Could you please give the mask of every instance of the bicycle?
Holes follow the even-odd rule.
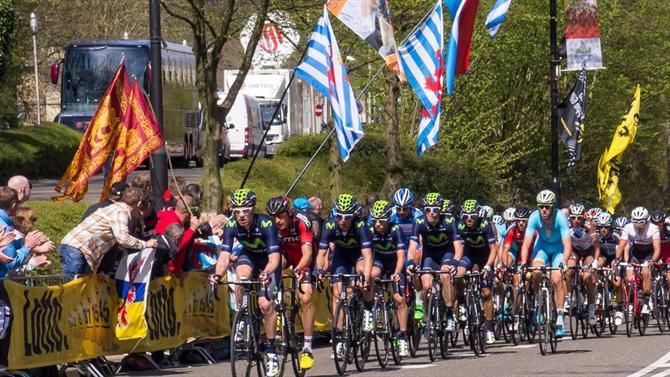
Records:
[[[670,322],[668,316],[668,292],[665,279],[665,275],[668,270],[668,265],[663,264],[659,264],[655,270],[656,272],[654,275],[651,300],[653,304],[653,309],[652,313],[657,323],[660,332],[665,332],[665,328],[670,326]]]
[[[534,324],[540,350],[542,356],[546,355],[548,350],[551,349],[551,353],[556,353],[558,341],[555,335],[557,315],[556,305],[555,307],[553,285],[550,280],[550,273],[553,271],[560,271],[561,269],[556,267],[540,266],[538,267],[528,267],[527,270],[532,271],[539,271],[542,273],[541,278],[540,287],[535,296],[535,303],[533,309]]]
[[[388,362],[389,350],[395,364],[399,365],[401,361],[398,346],[396,342],[396,336],[400,332],[395,301],[393,298],[393,291],[390,286],[397,284],[394,280],[377,278],[374,282],[376,287],[373,302],[373,316],[374,322],[373,336],[376,354],[379,364],[382,369],[386,367]]]
[[[467,316],[466,324],[468,331],[468,344],[476,356],[484,355],[486,351],[485,335],[486,331],[481,295],[481,272],[468,272],[454,278],[456,279],[463,279],[465,286],[465,300]]]
[[[497,285],[501,285],[503,289],[493,289],[496,293],[494,296],[494,317],[496,320],[496,338],[500,338],[504,339],[506,343],[512,343],[518,346],[518,339],[516,335],[516,331],[514,321],[515,310],[514,309],[514,296],[512,280],[517,268],[512,267],[502,266],[497,269],[496,275],[500,277]]]
[[[304,294],[297,275],[282,275],[282,282],[288,280],[289,284],[283,284],[283,294],[278,296],[276,308],[278,315],[278,324],[285,334],[287,334],[286,345],[287,352],[291,357],[291,364],[296,377],[303,377],[307,371],[300,369],[299,355],[302,349],[300,343],[300,338],[297,334],[296,327],[296,318],[299,318],[300,308],[300,302],[296,290]]]
[[[438,348],[442,358],[446,359],[448,355],[448,341],[446,329],[446,307],[442,295],[442,285],[440,281],[440,275],[445,274],[451,274],[451,271],[419,270],[417,274],[422,275],[427,274],[432,276],[432,283],[431,288],[428,294],[428,303],[426,311],[425,324],[425,334],[428,345],[429,358],[433,363],[437,358]]]
[[[611,302],[610,294],[609,277],[613,269],[606,267],[599,267],[594,270],[599,274],[596,280],[595,312],[596,316],[597,324],[591,327],[596,337],[601,337],[607,326],[607,322],[609,319],[610,327],[615,326],[613,315],[614,311]]]
[[[407,303],[409,316],[408,314],[407,332],[410,357],[415,358],[420,344],[423,328],[420,321],[414,320],[412,313],[414,313],[416,305],[416,294],[409,279],[408,282],[405,294]]]
[[[527,288],[528,283],[524,271],[517,271],[520,275],[519,283],[514,293],[514,305],[512,309],[519,340],[522,341],[527,340],[529,344],[534,341],[536,334],[532,319],[532,311],[534,299],[531,294],[533,294]]]
[[[642,309],[643,305],[642,300],[644,296],[642,284],[643,280],[641,273],[643,265],[635,263],[621,263],[621,267],[633,268],[633,279],[625,284],[625,307],[626,329],[626,333],[628,337],[632,336],[633,328],[637,328],[640,336],[644,336],[649,322],[649,313],[642,314]]]
[[[576,340],[581,325],[581,332],[584,339],[588,337],[588,308],[585,285],[581,276],[581,272],[590,269],[590,267],[579,266],[568,267],[568,269],[574,271],[572,282],[572,288],[569,294],[569,307],[567,313],[570,317],[569,328],[572,340]]]

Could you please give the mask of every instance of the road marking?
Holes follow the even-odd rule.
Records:
[[[403,369],[423,369],[427,368],[432,367],[436,364],[422,364],[408,365],[404,365],[399,368]]]
[[[532,348],[537,347],[537,345],[529,344],[525,344],[527,345],[520,345],[508,347],[502,347],[505,348],[519,349]]]
[[[635,373],[628,376],[629,377],[641,377],[652,372],[654,370],[660,368],[667,367],[670,360],[670,352],[659,359],[646,367]],[[670,374],[670,371],[666,371],[657,374],[656,376],[665,376]]]

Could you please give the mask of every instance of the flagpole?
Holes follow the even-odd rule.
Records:
[[[328,133],[322,142],[298,175],[294,180],[284,195],[288,196],[293,189],[294,189],[298,182],[306,172],[322,149],[335,131],[335,126]],[[356,101],[366,92],[377,77],[384,68],[386,64],[382,64],[373,76],[368,81],[361,91],[356,97]],[[432,12],[432,7],[407,35],[400,44],[400,45],[404,44],[407,40],[420,26],[430,15]]]
[[[551,71],[550,88],[551,112],[551,160],[552,182],[552,187],[557,197],[557,205],[561,206],[561,189],[559,171],[559,151],[558,146],[559,120],[557,107],[558,105],[558,82],[560,75],[560,61],[557,36],[557,0],[550,0],[550,18],[549,22],[550,32],[550,67]]]
[[[151,64],[150,95],[151,104],[160,128],[161,134],[164,135],[162,89],[162,77],[161,44],[160,7],[160,0],[149,0],[150,22],[150,60]],[[150,162],[151,166],[150,172],[152,192],[155,199],[155,206],[156,211],[163,208],[163,194],[168,185],[167,162],[167,155],[165,146],[161,146],[161,148],[151,154],[151,158]]]

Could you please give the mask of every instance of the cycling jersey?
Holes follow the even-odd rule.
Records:
[[[623,229],[621,236],[621,240],[628,241],[631,245],[631,256],[639,260],[645,260],[653,254],[653,240],[660,240],[660,233],[658,228],[655,224],[647,223],[642,231],[638,232],[633,223],[628,223]]]
[[[533,237],[537,232],[537,238],[534,244],[532,260],[540,260],[545,264],[549,264],[553,267],[558,267],[562,259],[564,250],[563,245],[563,240],[569,240],[570,234],[567,218],[564,213],[554,208],[551,217],[551,224],[547,225],[542,219],[539,210],[535,210],[530,216],[524,237]]]
[[[514,263],[520,263],[521,261],[520,251],[522,247],[524,241],[525,233],[519,230],[516,223],[508,228],[505,236],[504,245],[511,245],[509,252],[513,257]],[[525,262],[526,264],[530,264],[530,254]],[[537,238],[537,232],[534,233],[533,244]]]
[[[661,245],[661,259],[665,264],[670,263],[670,223],[665,222],[662,226],[662,229],[659,228]]]
[[[242,250],[237,258],[236,266],[247,265],[251,267],[253,277],[257,278],[259,274],[266,266],[268,262],[268,256],[279,252],[279,245],[277,228],[272,221],[269,216],[262,214],[256,214],[248,231],[234,220],[230,220],[225,226],[223,240],[221,247],[221,252],[231,253],[236,238],[242,246]],[[270,283],[261,289],[267,290],[270,295],[274,295],[275,289],[281,281],[281,266],[278,266],[276,270],[270,273]]]
[[[418,243],[420,236],[423,248],[422,263],[421,269],[430,269],[435,270],[440,269],[440,266],[448,264],[454,264],[458,262],[453,259],[454,255],[453,242],[461,240],[456,229],[456,222],[453,218],[441,216],[435,225],[429,224],[426,219],[417,219],[414,225],[413,233],[410,239]]]
[[[509,228],[504,224],[498,224],[496,223],[495,225],[497,237],[497,242],[501,244],[504,242],[507,232]]]
[[[457,226],[458,233],[464,244],[464,253],[461,265],[469,270],[476,265],[481,269],[485,266],[488,260],[491,249],[490,245],[495,244],[497,239],[494,233],[491,225],[487,220],[479,219],[472,228],[468,227],[464,222],[459,222]],[[488,274],[488,278],[482,281],[482,287],[489,287],[492,282],[492,274]]]
[[[390,223],[387,234],[381,234],[376,231],[373,226],[369,227],[372,247],[374,254],[374,266],[380,268],[382,276],[386,274],[390,275],[395,273],[397,262],[397,251],[406,249],[406,245],[403,243],[400,228],[397,224]],[[401,279],[399,284],[394,284],[393,288],[396,293],[404,292],[405,288],[405,275],[401,271],[400,276]]]
[[[409,241],[413,233],[414,227],[416,220],[425,218],[421,210],[412,207],[410,214],[405,218],[400,218],[394,208],[390,221],[395,224],[399,226],[402,237],[403,243],[408,246],[409,245]]]
[[[279,229],[279,237],[281,242],[281,246],[287,261],[287,266],[296,267],[299,263],[303,255],[302,248],[303,245],[313,245],[313,235],[311,227],[311,223],[303,213],[296,213],[291,216],[289,226],[285,229]],[[306,276],[308,276],[311,264],[305,267]]]
[[[358,218],[354,218],[351,226],[346,232],[341,230],[334,219],[329,220],[325,222],[322,231],[319,249],[328,249],[331,242],[335,245],[332,257],[331,270],[331,274],[353,274],[358,260],[362,259],[361,249],[371,248],[371,236],[366,226],[364,221]],[[332,281],[335,282],[340,281],[335,276]]]
[[[615,258],[616,254],[616,249],[619,243],[619,236],[613,233],[612,233],[607,237],[599,236],[600,249],[601,253],[600,255],[605,259],[607,265]]]
[[[581,227],[572,227],[570,230],[570,237],[572,246],[573,254],[569,257],[574,260],[582,259],[594,255],[595,249],[593,245],[593,236],[587,232],[587,230]]]

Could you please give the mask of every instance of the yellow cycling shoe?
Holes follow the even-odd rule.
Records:
[[[308,370],[312,368],[314,364],[314,359],[312,353],[308,351],[303,351],[300,357],[299,364],[301,370]]]

